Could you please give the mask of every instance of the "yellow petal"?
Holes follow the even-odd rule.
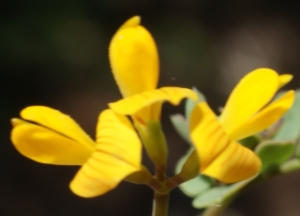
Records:
[[[110,110],[106,110],[101,113],[97,128],[97,143],[96,150],[88,161],[83,166],[76,175],[70,185],[73,192],[78,195],[84,197],[92,197],[101,195],[116,187],[126,176],[141,169],[141,143],[130,121],[124,116],[116,114]]]
[[[114,77],[124,98],[130,96],[149,90],[155,89],[157,85],[159,73],[159,67],[158,52],[154,40],[149,32],[144,27],[140,25],[140,17],[136,16],[130,19],[124,24],[120,28],[113,37],[109,46],[109,57],[110,63]]]
[[[253,177],[259,173],[262,165],[261,161],[258,156],[256,156],[250,149],[246,148],[234,141],[231,141],[223,152],[205,169],[202,173],[217,179],[225,183],[233,183],[247,179]]]
[[[293,75],[287,74],[283,74],[279,76],[279,85],[278,89],[285,85],[291,81],[293,77]]]
[[[260,159],[252,152],[248,149],[230,139],[218,121],[215,115],[205,102],[200,102],[194,109],[191,114],[190,129],[191,138],[200,159],[200,173],[208,175],[226,183],[231,183],[243,180],[251,177],[255,175],[259,172],[261,165]]]
[[[257,114],[248,120],[246,121],[233,131],[231,131],[230,136],[232,139],[237,140],[244,138],[259,132],[267,128],[273,124],[282,117],[282,116],[292,105],[294,101],[295,95],[294,90],[289,90],[291,91],[286,92],[283,96],[278,99],[270,104]]]
[[[21,116],[23,119],[37,123],[52,130],[65,136],[83,145],[86,145],[86,148],[94,148],[94,142],[80,127],[73,119],[57,110],[52,109],[48,107],[42,106],[31,106],[26,108],[21,111]]]
[[[148,119],[154,120],[158,120],[160,112],[157,112],[158,107],[154,110],[144,109],[153,104],[160,102],[167,101],[174,105],[178,105],[180,101],[184,98],[188,98],[192,99],[196,101],[197,97],[196,93],[189,89],[176,87],[165,87],[163,88],[157,89],[149,91],[130,97],[125,98],[116,102],[109,104],[109,107],[117,113],[124,115],[134,115],[139,111],[143,111],[141,115],[145,121],[150,120]]]
[[[243,78],[241,80],[231,93],[223,110],[219,119],[221,123],[225,129],[229,134],[237,128],[244,122],[252,116],[272,99],[277,90],[279,86],[279,77],[277,73],[270,69],[262,68],[253,71],[248,74]]]
[[[12,119],[12,123],[14,127],[11,134],[11,138],[12,142],[17,150],[23,155],[35,161],[42,163],[61,165],[80,165],[84,163],[88,158],[94,150],[91,146],[82,144],[75,141],[66,137],[61,134],[44,127],[30,123],[24,121],[19,119]]]

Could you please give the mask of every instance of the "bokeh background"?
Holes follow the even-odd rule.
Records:
[[[70,192],[68,185],[79,167],[62,167],[38,164],[27,159],[16,152],[10,141],[10,118],[19,116],[19,110],[30,105],[46,105],[60,110],[71,116],[93,137],[98,113],[107,107],[107,103],[120,99],[120,94],[110,72],[107,54],[110,39],[118,27],[127,19],[134,15],[140,15],[143,23],[151,32],[156,40],[160,55],[161,72],[159,86],[173,85],[187,87],[195,86],[203,92],[214,110],[223,105],[231,89],[244,74],[258,67],[270,67],[281,73],[292,73],[296,77],[286,88],[300,88],[300,4],[295,0],[190,0],[184,1],[156,0],[1,0],[0,13],[0,120],[1,139],[0,158],[0,216],[25,216],[29,215],[56,216],[96,215],[111,216],[119,215],[146,216],[151,214],[152,191],[145,186],[123,183],[116,189],[103,196],[92,199],[84,199],[77,197]],[[273,179],[244,194],[233,203],[226,215],[237,216],[284,216],[300,216],[300,172]],[[170,149],[169,175],[173,174],[175,162],[184,154],[188,147],[175,133],[169,122],[169,114],[183,111],[183,106],[175,107],[164,105],[163,122]],[[191,207],[191,200],[176,189],[171,193],[170,216],[199,215],[199,211]],[[145,163],[151,167],[151,163],[145,158]]]

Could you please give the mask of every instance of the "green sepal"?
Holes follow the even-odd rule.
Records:
[[[189,132],[189,128],[187,120],[180,114],[170,115],[171,124],[172,123],[177,133],[187,142],[191,144],[191,141]]]
[[[262,166],[261,173],[265,173],[267,171],[271,169],[277,169],[279,165],[280,165],[290,158],[293,154],[295,150],[295,144],[292,142],[287,141],[285,142],[278,142],[270,140],[266,140],[268,141],[261,142],[258,146],[255,151],[262,161]]]
[[[185,106],[185,116],[188,121],[189,121],[191,112],[192,112],[194,108],[199,102],[206,101],[205,97],[196,87],[192,87],[192,90],[196,93],[198,97],[198,101],[196,101],[196,102],[188,98],[186,101]]]
[[[289,140],[292,141],[296,141],[300,136],[300,90],[295,91],[295,99],[294,103],[291,108],[287,111],[283,117],[283,123],[281,127],[278,130],[272,139],[272,140],[281,141]]]
[[[158,121],[149,121],[145,124],[147,125],[142,125],[136,124],[135,126],[137,130],[138,131],[147,153],[149,157],[157,168],[165,168],[167,160],[168,154],[168,149],[167,142],[162,129],[161,123]]]
[[[193,207],[197,208],[198,209],[209,207],[213,205],[218,206],[220,206],[233,196],[238,193],[238,192],[255,178],[255,177],[233,184],[229,185],[224,185],[216,187],[214,187],[200,194],[196,197],[195,198],[192,203]]]
[[[125,178],[124,180],[132,183],[139,184],[149,184],[152,180],[153,179],[152,175],[149,171],[145,166],[141,165],[141,170],[140,170],[136,172],[132,173]]]
[[[251,150],[255,149],[255,148],[262,140],[262,138],[258,135],[257,134],[255,135],[250,136],[238,141],[239,143],[247,148],[251,149]]]
[[[179,185],[179,188],[188,196],[194,197],[198,195],[211,187],[214,181],[212,178],[201,175],[197,175],[197,176]],[[180,173],[181,172],[183,167],[186,163],[187,160],[194,151],[194,147],[191,147],[185,155],[181,158],[179,160],[175,168],[175,172],[178,173]]]

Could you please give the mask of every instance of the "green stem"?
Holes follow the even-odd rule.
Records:
[[[203,212],[202,216],[219,216],[223,213],[227,206],[221,205],[223,206],[213,206],[208,208]]]
[[[169,193],[163,194],[159,194],[161,193],[154,192],[154,198],[153,205],[152,216],[167,216],[168,214],[169,197]]]

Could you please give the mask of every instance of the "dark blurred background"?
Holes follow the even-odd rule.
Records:
[[[19,116],[19,110],[30,105],[46,105],[60,110],[71,116],[93,137],[98,113],[107,107],[107,103],[120,99],[120,94],[111,74],[107,55],[110,38],[121,24],[133,15],[140,15],[144,26],[152,33],[157,43],[160,55],[161,71],[159,86],[173,85],[187,87],[195,86],[203,92],[214,110],[223,105],[231,89],[244,74],[258,67],[270,67],[281,73],[292,73],[296,77],[286,88],[299,88],[300,71],[300,5],[297,0],[192,0],[182,1],[160,0],[21,0],[1,0],[0,13],[0,70],[1,74],[0,95],[1,142],[0,159],[0,216],[25,216],[29,215],[56,216],[96,215],[111,216],[119,215],[142,216],[150,216],[152,206],[152,191],[144,186],[123,183],[116,189],[100,197],[92,199],[79,198],[72,194],[67,186],[79,167],[62,167],[38,164],[23,157],[15,150],[10,141],[10,118]],[[300,216],[300,172],[273,179],[242,195],[231,207],[227,214],[233,216],[283,216]],[[163,113],[163,122],[170,149],[169,175],[173,174],[174,164],[188,147],[175,133],[168,120],[169,114],[183,111],[183,105],[175,108],[166,104]],[[176,189],[171,193],[170,216],[198,215],[200,211],[192,208],[190,199]],[[147,165],[152,165],[146,160]]]

